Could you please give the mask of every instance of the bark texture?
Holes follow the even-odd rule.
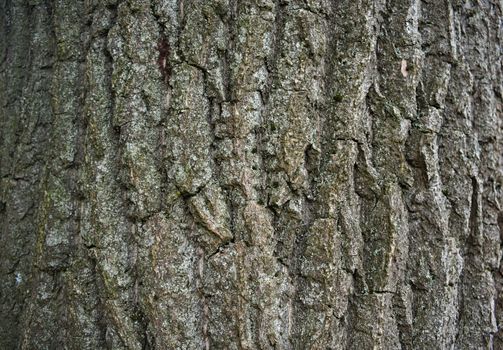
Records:
[[[0,234],[0,349],[503,349],[503,276],[501,238],[503,231],[503,79],[502,74],[503,2],[495,0],[218,0],[0,0]]]

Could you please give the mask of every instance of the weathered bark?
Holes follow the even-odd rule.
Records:
[[[502,2],[495,0],[335,0],[126,0],[32,1],[0,0],[0,166],[1,176],[0,199],[0,349],[456,349],[503,348],[503,269],[501,262],[503,156]]]

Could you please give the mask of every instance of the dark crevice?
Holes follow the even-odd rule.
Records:
[[[233,90],[234,90],[234,83],[232,80],[232,73],[231,66],[233,59],[234,49],[236,45],[236,40],[237,32],[236,21],[238,13],[239,0],[229,0],[229,14],[225,22],[228,33],[228,40],[225,53],[224,54],[221,61],[223,74],[224,96],[225,101],[233,102],[235,98]]]
[[[264,89],[261,93],[261,95],[265,105],[269,104],[268,103],[271,92],[275,87],[276,82],[278,78],[277,75],[277,67],[282,50],[282,44],[284,36],[286,17],[287,16],[286,11],[287,4],[280,0],[275,0],[275,10],[274,33],[272,36],[272,52],[270,56],[265,59],[265,66],[268,73],[267,82]]]

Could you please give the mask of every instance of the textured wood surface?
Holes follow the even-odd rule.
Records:
[[[41,1],[0,0],[0,349],[503,349],[503,307],[501,253],[503,226],[503,79],[502,75],[503,3],[495,0],[302,0],[112,0]]]

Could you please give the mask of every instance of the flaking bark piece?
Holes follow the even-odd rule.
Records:
[[[203,226],[210,233],[220,240],[222,245],[223,244],[233,239],[233,235],[229,228],[230,226],[230,217],[227,205],[221,190],[217,185],[208,185],[195,195],[188,200],[189,209],[193,216],[196,222]]]

